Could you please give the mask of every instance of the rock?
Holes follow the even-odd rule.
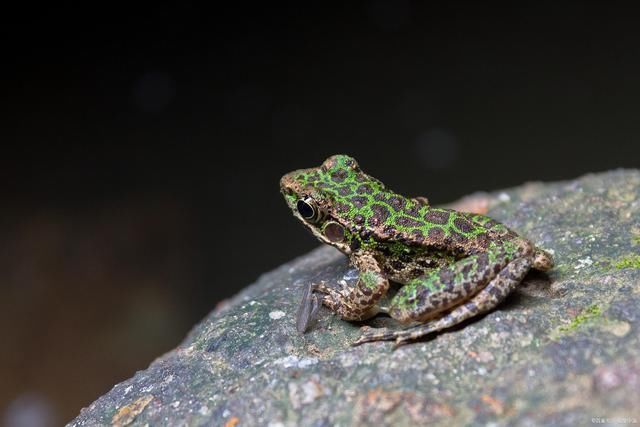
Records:
[[[425,340],[393,350],[393,343],[383,342],[349,346],[359,335],[360,325],[343,321],[321,308],[318,321],[305,336],[296,332],[296,315],[305,283],[322,280],[354,282],[356,276],[343,255],[328,247],[319,248],[265,275],[197,325],[179,347],[153,362],[149,368],[122,382],[85,409],[68,425],[253,425],[268,426],[391,425],[442,424],[541,425],[580,425],[627,419],[627,423],[640,421],[640,314],[640,170],[621,170],[585,176],[572,181],[547,184],[536,183],[485,195],[490,216],[504,222],[554,254],[557,266],[548,274],[531,272],[517,291],[493,312]],[[380,316],[365,324],[375,327],[394,325],[392,320]]]

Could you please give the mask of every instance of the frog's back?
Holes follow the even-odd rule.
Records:
[[[485,227],[477,223],[468,214],[451,210],[427,206],[414,199],[409,199],[393,193],[389,193],[385,195],[378,195],[371,210],[384,212],[382,216],[387,216],[384,222],[384,226],[375,228],[376,239],[380,241],[399,241],[411,246],[420,246],[457,254],[472,252],[486,248],[487,232]]]
[[[313,173],[314,186],[332,199],[331,205],[336,216],[342,219],[342,223],[361,236],[363,244],[392,241],[417,246],[433,246],[439,249],[453,250],[460,245],[468,245],[470,241],[478,239],[486,230],[463,213],[445,209],[431,208],[425,201],[405,197],[386,188],[383,183],[360,170],[354,159],[343,155],[332,157]]]

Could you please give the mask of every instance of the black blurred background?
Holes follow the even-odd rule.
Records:
[[[432,203],[448,202],[470,192],[514,186],[529,180],[557,180],[618,167],[638,167],[640,124],[640,33],[636,11],[600,3],[547,3],[492,8],[477,2],[442,5],[404,1],[366,1],[337,6],[281,7],[245,5],[205,10],[185,3],[170,7],[157,4],[147,10],[81,10],[71,6],[21,24],[6,14],[2,32],[2,87],[0,185],[2,200],[0,255],[0,416],[7,425],[53,425],[70,419],[101,394],[179,343],[191,326],[217,305],[265,272],[316,246],[315,242],[289,214],[278,192],[278,177],[293,169],[317,165],[334,152],[356,156],[363,168],[403,194],[428,196]]]

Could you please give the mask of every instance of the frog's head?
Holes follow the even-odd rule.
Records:
[[[321,241],[331,245],[345,253],[349,254],[359,246],[361,242],[358,234],[360,226],[353,219],[357,214],[357,209],[350,200],[357,195],[357,188],[365,183],[374,183],[381,186],[383,184],[361,171],[355,159],[346,155],[334,155],[325,160],[320,167],[296,170],[283,176],[280,182],[281,191],[287,204],[298,219]]]

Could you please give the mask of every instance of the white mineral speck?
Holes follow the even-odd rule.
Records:
[[[506,193],[500,193],[498,197],[498,200],[502,202],[507,202],[511,200],[509,195]]]
[[[578,261],[578,264],[573,267],[575,268],[573,269],[578,270],[591,265],[593,264],[593,262],[590,257],[586,257],[586,258],[576,260]]]
[[[282,311],[276,310],[278,311],[273,311],[269,313],[269,317],[274,320],[277,320],[285,316],[285,313]]]
[[[309,358],[299,358],[295,356],[289,356],[282,358],[278,359],[273,362],[274,364],[284,366],[282,367],[288,368],[292,367],[305,368],[314,364],[318,363],[318,359],[313,357]]]
[[[126,395],[133,389],[133,385],[132,387],[131,385],[127,387],[124,391],[124,395]]]

